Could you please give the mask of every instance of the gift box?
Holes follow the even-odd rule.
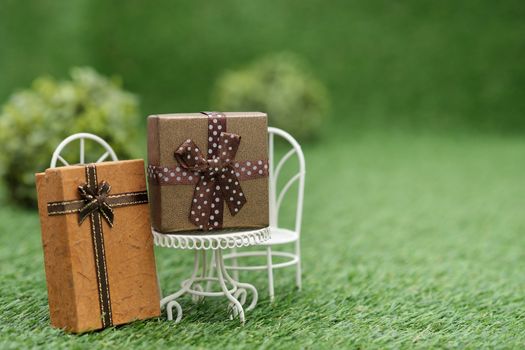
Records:
[[[268,226],[269,219],[268,198],[268,160],[267,115],[259,112],[231,112],[225,113],[203,112],[199,113],[154,115],[148,116],[148,176],[152,224],[155,230],[164,233],[172,233],[184,231],[195,231],[199,233],[213,233],[218,230],[228,228],[259,228]]]
[[[82,332],[104,328],[160,315],[160,304],[147,197],[144,164],[142,159],[52,168],[36,175],[36,182],[41,226],[51,325],[72,332]]]

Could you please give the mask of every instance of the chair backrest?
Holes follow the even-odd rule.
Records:
[[[70,136],[65,139],[58,145],[53,154],[50,165],[50,168],[53,168],[57,166],[57,161],[59,161],[66,166],[70,165],[60,154],[67,145],[73,141],[80,140],[80,144],[79,161],[80,162],[76,164],[85,164],[85,139],[91,140],[99,144],[104,148],[106,152],[100,156],[96,162],[97,163],[104,161],[109,155],[113,161],[117,161],[118,159],[115,153],[109,144],[104,140],[98,136],[88,133],[78,133]]]
[[[278,227],[279,212],[282,203],[285,196],[294,183],[298,182],[297,198],[295,222],[295,230],[299,235],[301,231],[301,225],[304,194],[305,168],[304,155],[299,144],[289,133],[277,128],[268,127],[269,143],[269,178],[270,226]],[[284,165],[290,160],[294,154],[298,161],[298,172],[289,178],[285,185],[278,192],[277,183]],[[274,149],[276,138],[280,138],[287,142],[291,149],[276,162]]]

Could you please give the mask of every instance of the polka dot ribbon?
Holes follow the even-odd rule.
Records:
[[[221,132],[217,142],[218,155],[207,159],[191,139],[186,140],[175,152],[175,156],[181,167],[191,172],[197,172],[201,175],[195,188],[189,218],[192,223],[204,230],[210,230],[222,228],[224,204],[225,201],[231,214],[236,215],[246,203],[246,199],[241,187],[234,168],[231,163],[235,156],[240,143],[241,136],[231,133]]]
[[[252,160],[238,161],[234,159],[241,141],[240,135],[226,132],[226,123],[227,119],[224,114],[215,112],[202,112],[208,116],[208,144],[207,152],[204,152],[189,138],[177,148],[174,155],[180,166],[172,168],[163,166],[149,165],[147,170],[149,180],[161,185],[187,185],[194,184],[195,188],[190,211],[189,220],[200,229],[209,231],[222,228],[223,223],[224,201],[233,217],[239,212],[247,201],[239,182],[268,176],[268,160]]]

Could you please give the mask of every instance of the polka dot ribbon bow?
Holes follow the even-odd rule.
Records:
[[[201,229],[210,230],[221,228],[223,221],[224,202],[226,202],[229,210],[234,217],[246,203],[246,199],[241,187],[232,162],[237,152],[241,138],[238,134],[221,132],[217,144],[217,154],[208,160],[196,144],[190,139],[183,142],[175,152],[175,156],[181,167],[191,172],[199,173],[198,181],[195,187],[189,220]]]

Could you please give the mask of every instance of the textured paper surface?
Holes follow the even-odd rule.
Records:
[[[52,326],[74,332],[82,332],[102,328],[93,247],[89,222],[85,222],[78,226],[78,213],[53,216],[47,216],[47,202],[80,199],[76,188],[86,182],[84,166],[71,166],[50,169],[36,175],[39,207],[51,322]],[[113,229],[103,220],[104,243],[109,280],[113,321],[114,325],[124,324],[135,320],[160,316],[158,289],[148,204],[114,208],[115,217]],[[98,181],[106,180],[112,185],[111,193],[120,193],[146,190],[143,160],[107,162],[97,164],[97,173]]]
[[[152,165],[160,165],[175,168],[178,164],[174,156],[174,151],[188,138],[193,140],[203,151],[207,153],[208,135],[208,117],[200,113],[190,113],[186,114],[175,114],[153,115],[148,117],[148,163]],[[158,185],[150,181],[149,189],[152,224],[155,229],[160,232],[173,232],[188,231],[198,229],[188,219],[194,189],[194,185]],[[241,142],[235,160],[239,161],[248,160],[260,160],[268,158],[267,129],[267,115],[259,112],[225,112],[227,119],[227,132],[234,133],[241,136]],[[251,180],[241,181],[241,185],[247,200],[246,205],[233,217],[225,207],[223,221],[223,228],[256,228],[268,226],[269,221],[268,204],[268,177]]]

